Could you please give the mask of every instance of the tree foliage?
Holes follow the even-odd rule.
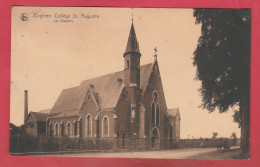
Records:
[[[237,136],[235,132],[232,132],[231,137],[231,138],[236,139],[237,139]]]
[[[237,110],[235,110],[233,116],[233,121],[237,123],[238,123],[240,129],[241,125],[241,120],[242,122],[241,117],[241,113],[240,115],[241,112]]]
[[[220,113],[226,112],[229,108],[235,106],[233,105],[239,106],[239,110],[234,112],[234,121],[238,123],[241,128],[241,157],[247,159],[249,158],[249,147],[250,125],[250,65],[251,43],[251,10],[247,9],[194,9],[194,15],[197,24],[201,24],[201,35],[198,41],[197,47],[194,53],[194,59],[193,63],[197,68],[196,79],[201,81],[202,85],[200,91],[202,98],[202,108],[212,112],[216,109],[218,109]]]
[[[18,126],[14,125],[16,124],[10,123],[10,128],[9,126],[10,134],[11,135],[16,135],[21,134],[22,135],[26,135],[25,125],[24,127],[24,125]]]
[[[193,63],[197,68],[197,74],[196,79],[202,81],[202,86],[200,90],[203,103],[201,107],[211,112],[218,108],[220,112],[226,112],[231,107],[246,99],[249,104],[250,86],[250,50],[251,42],[250,44],[251,26],[251,15],[250,10],[244,9],[237,10],[233,9],[194,9],[194,16],[197,24],[202,24],[201,31],[201,35],[198,41],[197,48],[194,53],[194,59]]]
[[[218,136],[218,132],[213,132],[213,134],[212,138],[216,138]]]

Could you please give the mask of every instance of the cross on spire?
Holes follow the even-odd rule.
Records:
[[[156,56],[157,54],[157,48],[156,47],[154,48],[155,54]]]
[[[133,7],[132,10],[132,24],[134,19],[133,18]]]
[[[155,46],[154,51],[155,51],[154,54],[155,59],[157,59],[157,48]]]

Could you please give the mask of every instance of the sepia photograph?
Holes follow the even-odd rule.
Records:
[[[128,158],[182,159],[250,159],[249,153],[250,133],[250,72],[251,50],[251,9],[243,9],[142,8],[96,7],[37,7],[13,6],[11,16],[11,63],[10,118],[10,156],[85,157]]]

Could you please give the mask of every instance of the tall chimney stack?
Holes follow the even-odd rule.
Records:
[[[24,92],[24,124],[25,122],[25,121],[28,115],[28,92],[26,89]]]

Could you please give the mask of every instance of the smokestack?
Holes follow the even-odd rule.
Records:
[[[24,123],[26,118],[27,118],[28,114],[28,92],[26,89],[24,92]]]

